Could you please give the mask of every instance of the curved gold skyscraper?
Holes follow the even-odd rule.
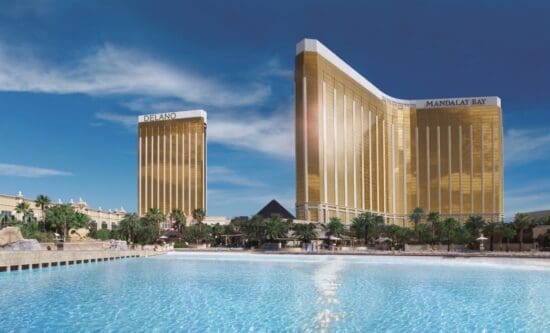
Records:
[[[295,76],[296,102],[296,206],[298,218],[326,223],[334,215],[348,223],[360,212],[373,212],[384,216],[389,223],[405,224],[414,207],[422,207],[425,212],[438,211],[443,217],[452,216],[464,221],[469,215],[480,215],[489,221],[500,221],[503,217],[503,176],[501,103],[499,97],[477,97],[419,100],[402,100],[386,95],[317,40],[305,39],[297,44]]]

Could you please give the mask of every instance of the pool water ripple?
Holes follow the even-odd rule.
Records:
[[[185,253],[104,263],[87,264],[0,274],[0,332],[176,332],[362,332],[367,331],[408,332],[550,332],[550,264],[541,261],[485,260],[336,256],[284,256],[241,254],[189,254]]]

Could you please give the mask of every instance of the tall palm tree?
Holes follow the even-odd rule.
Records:
[[[19,203],[18,203],[15,208],[16,213],[20,214],[21,216],[22,222],[25,222],[23,221],[28,212],[29,212],[30,206],[27,202],[23,201]]]
[[[49,222],[56,230],[61,232],[65,240],[69,239],[68,238],[68,231],[71,226],[70,224],[74,215],[74,209],[69,205],[66,204],[62,205],[55,205],[46,209],[46,217]]]
[[[456,219],[452,218],[448,218],[444,220],[443,225],[443,229],[446,236],[448,251],[449,253],[450,249],[450,243],[454,241],[455,235],[457,230],[460,226],[459,222]]]
[[[185,216],[183,212],[179,209],[173,209],[171,213],[171,219],[173,220],[173,224],[174,228],[175,229],[179,232],[182,232],[182,230],[185,225]]]
[[[345,229],[345,228],[340,219],[336,217],[332,217],[327,225],[327,227],[329,231],[329,235],[334,236],[339,236],[343,234]]]
[[[51,201],[49,197],[41,194],[36,197],[35,202],[35,206],[40,209],[42,214],[42,218],[41,222],[43,227],[45,226],[45,210],[51,203]]]
[[[477,237],[479,236],[480,232],[480,231],[484,229],[487,223],[485,221],[482,216],[469,216],[467,220],[464,225],[466,229],[470,232],[472,236]]]
[[[492,229],[492,236],[498,239],[498,245],[499,243],[498,250],[501,251],[502,251],[502,244],[504,236],[504,227],[505,229],[504,223],[495,223],[493,228]]]
[[[193,211],[193,217],[196,221],[198,224],[202,224],[202,220],[203,221],[205,216],[205,212],[200,208],[198,208]]]
[[[120,221],[118,229],[121,234],[132,244],[136,242],[136,239],[140,225],[140,220],[139,216],[135,213],[127,213],[121,221]]]
[[[301,240],[304,243],[309,243],[313,240],[317,238],[317,235],[315,231],[315,226],[313,223],[305,224],[299,223],[295,223],[292,228],[294,232],[294,236]]]
[[[160,225],[165,219],[165,215],[159,209],[155,208],[150,208],[148,212],[146,213],[145,218],[149,223],[155,224],[158,226],[159,234],[161,229]]]
[[[506,240],[506,251],[509,251],[509,245],[510,241],[515,235],[516,234],[514,228],[512,227],[510,223],[502,223],[504,227],[503,227],[502,231],[502,235]]]
[[[430,223],[432,232],[432,245],[435,241],[435,230],[437,225],[441,222],[440,214],[441,213],[433,211],[435,212],[430,212],[427,217],[427,221]]]
[[[368,242],[369,228],[373,227],[376,223],[376,215],[369,212],[361,214],[354,218],[353,217],[351,228],[357,237],[363,238],[366,246]]]
[[[413,211],[409,217],[412,222],[413,220],[414,226],[414,230],[416,230],[418,225],[424,217],[424,211],[422,208],[418,207],[415,207]]]
[[[523,235],[525,230],[530,227],[532,221],[531,217],[527,214],[523,213],[518,213],[515,215],[514,222],[514,226],[518,233],[520,244],[519,248],[520,252],[522,250],[523,242]]]

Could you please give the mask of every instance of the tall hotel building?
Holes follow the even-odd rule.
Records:
[[[372,212],[384,216],[388,223],[405,224],[414,207],[422,207],[425,212],[438,211],[443,217],[452,216],[462,221],[471,215],[480,215],[489,221],[500,221],[503,217],[503,176],[501,103],[499,97],[485,97],[415,100],[402,100],[386,95],[317,40],[305,39],[297,45],[295,64],[296,114],[296,206],[298,218],[325,223],[334,215],[347,223],[360,212]]]
[[[206,211],[206,132],[207,116],[205,110],[193,110],[145,115],[139,116],[138,137],[138,210],[140,215],[145,215],[150,208],[157,208],[167,215],[174,209],[180,209],[188,218],[197,207]]]

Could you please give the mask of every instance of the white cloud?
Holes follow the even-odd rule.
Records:
[[[547,130],[525,129],[510,129],[505,133],[504,142],[505,148],[504,155],[506,164],[525,164],[536,160],[547,159],[550,157],[550,134]]]
[[[137,123],[137,116],[129,115],[123,115],[115,113],[105,112],[98,112],[94,115],[97,119],[114,123],[124,126],[128,128],[133,128]]]
[[[270,87],[259,83],[249,84],[245,87],[225,84],[215,79],[202,77],[188,70],[176,67],[135,51],[116,47],[108,44],[93,53],[73,62],[69,60],[63,65],[47,63],[29,54],[28,50],[9,49],[0,44],[0,91],[16,91],[50,93],[81,93],[93,95],[120,94],[133,94],[146,96],[169,97],[180,99],[187,102],[214,106],[229,107],[253,105],[262,102],[270,93]]]
[[[207,170],[208,174],[208,182],[215,184],[229,184],[238,186],[249,187],[260,187],[266,185],[262,182],[245,176],[231,169],[221,166],[209,166]]]
[[[256,115],[239,114],[223,115],[218,115],[209,117],[208,130],[208,141],[217,143],[240,149],[255,151],[285,159],[291,159],[294,155],[294,119],[291,107],[277,109],[271,116],[263,117]]]
[[[142,97],[125,102],[120,104],[132,111],[143,113],[149,113],[170,112],[180,110],[190,109],[194,109],[196,107],[188,106],[183,102],[179,100],[173,99],[164,99],[144,98]]]
[[[4,176],[25,177],[29,177],[34,178],[52,176],[69,176],[73,174],[63,171],[51,169],[42,168],[10,164],[0,163],[0,175]]]
[[[265,69],[263,70],[263,74],[267,76],[277,76],[292,79],[294,75],[294,71],[292,69],[284,68],[281,64],[279,58],[275,57],[271,59],[270,59],[265,66]]]

